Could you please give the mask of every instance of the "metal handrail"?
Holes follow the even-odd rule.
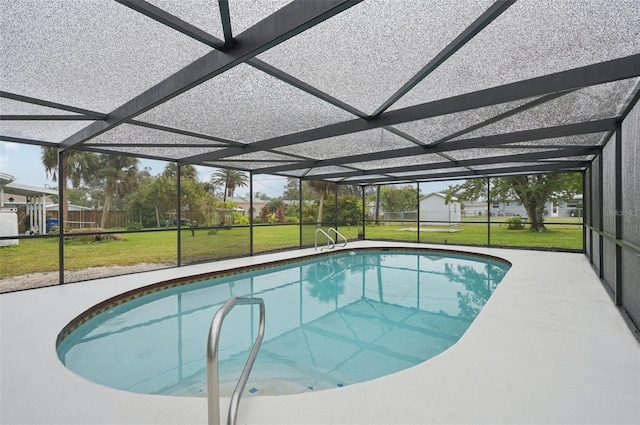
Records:
[[[336,242],[338,239],[338,237],[342,239],[344,242],[342,246],[346,246],[348,241],[346,237],[339,232],[334,228],[332,227],[328,229],[329,234],[331,231],[335,232],[336,236]]]
[[[330,235],[320,228],[318,228],[315,232],[315,250],[317,250],[318,242],[318,233],[321,233],[327,237],[327,246],[322,248],[321,249],[321,250],[326,249],[330,249],[335,248],[335,241]]]
[[[231,398],[227,422],[228,425],[235,425],[237,416],[239,402],[260,347],[265,331],[265,309],[264,300],[260,298],[244,297],[232,297],[217,311],[213,318],[211,323],[207,345],[207,376],[208,398],[208,421],[209,425],[220,425],[220,409],[219,400],[220,396],[219,381],[218,358],[218,347],[221,328],[224,318],[236,305],[259,304],[260,308],[260,319],[258,335],[249,356],[233,394]]]

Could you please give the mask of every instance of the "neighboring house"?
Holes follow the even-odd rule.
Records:
[[[19,233],[25,232],[29,234],[44,234],[46,231],[46,212],[45,205],[50,201],[49,196],[58,195],[58,190],[15,183],[13,176],[4,173],[0,173],[0,208],[11,208],[16,210],[18,219]]]
[[[461,205],[457,198],[453,197],[451,199],[448,203],[445,203],[446,196],[441,193],[432,193],[420,198],[419,204],[419,213],[421,222],[425,221],[438,222],[440,223],[433,223],[433,225],[455,225],[460,224],[461,218]]]
[[[463,202],[462,205],[462,217],[468,217],[487,216],[487,202]]]
[[[243,210],[243,214],[248,217],[252,215],[254,219],[260,217],[260,213],[263,208],[266,204],[266,201],[254,198],[253,203],[253,210],[251,215],[250,212],[250,199],[245,197],[227,197],[227,202],[234,202],[239,208]]]
[[[573,200],[565,201],[550,201],[546,203],[544,217],[577,217],[582,216],[582,194],[574,196]],[[491,216],[497,216],[507,217],[516,216],[527,216],[526,210],[519,200],[509,200],[502,202],[492,202],[490,206]],[[465,203],[465,209],[467,208]]]
[[[367,203],[367,207],[369,212],[369,216],[374,219],[375,219],[376,207],[376,202],[375,200]],[[380,219],[384,219],[384,215],[385,215],[383,206],[379,204],[379,209],[378,214]]]
[[[583,197],[581,194],[574,196],[572,200],[566,201],[552,202],[548,203],[547,209],[550,217],[580,217],[583,215],[582,204]]]
[[[500,202],[490,202],[490,212],[491,216],[505,217],[520,216],[527,216],[526,210],[522,204],[519,200],[508,200]]]

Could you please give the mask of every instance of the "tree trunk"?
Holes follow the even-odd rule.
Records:
[[[529,205],[525,203],[525,208],[528,214],[530,222],[530,231],[535,232],[543,232],[547,231],[546,227],[545,227],[543,222],[544,220],[543,216],[544,210],[544,204],[540,205],[539,203],[533,203]]]
[[[155,212],[157,224],[158,229],[160,226],[160,220],[158,206],[155,206]]]
[[[103,210],[100,227],[102,229],[106,229],[106,227],[109,209],[112,195],[108,192],[105,197],[105,200]]]
[[[64,179],[60,179],[60,185],[62,185],[62,199],[59,200],[58,207],[61,220],[67,228],[70,227],[66,224],[66,220],[68,220],[68,186],[67,181],[68,177],[65,171]],[[67,161],[68,163],[67,155],[62,154],[62,164],[59,170],[67,170]]]
[[[62,198],[59,203],[58,208],[65,226],[68,228],[70,226],[66,222],[69,217],[68,210],[69,212],[68,199],[68,189],[67,184],[65,179],[64,183],[62,180],[60,183],[62,186]]]
[[[322,191],[319,202],[318,211],[317,223],[317,227],[321,227],[322,225],[324,201],[326,193],[325,191]]]

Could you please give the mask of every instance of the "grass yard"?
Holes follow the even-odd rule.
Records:
[[[177,263],[177,230],[166,231],[122,234],[124,241],[108,240],[89,242],[72,239],[65,241],[65,268],[71,270],[100,266],[129,265],[144,263]],[[213,229],[182,230],[182,260],[184,264],[250,255],[250,235],[248,227]],[[527,230],[508,230],[503,220],[492,218],[491,231],[491,245],[507,246],[582,249],[582,227],[568,224],[577,219],[554,219],[562,224],[547,225],[549,231],[545,233],[534,233]],[[0,279],[30,273],[58,271],[58,246],[56,238],[21,239],[18,246],[0,247]],[[420,226],[420,242],[436,243],[485,245],[487,241],[487,223],[465,222],[458,226]],[[300,228],[296,225],[254,226],[254,254],[281,249],[295,249],[299,248]],[[394,223],[393,225],[366,225],[365,238],[416,242],[418,237],[415,224]],[[314,246],[316,227],[314,223],[302,227],[303,246]],[[348,239],[355,240],[358,235],[358,226],[345,227],[338,228]],[[326,244],[326,239],[319,234],[318,245]]]

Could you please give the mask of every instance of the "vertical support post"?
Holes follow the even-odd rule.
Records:
[[[362,207],[362,218],[361,223],[362,229],[361,227],[362,235],[362,240],[366,239],[365,231],[366,225],[366,208],[365,187],[367,186],[359,186],[361,187]]]
[[[615,232],[615,237],[617,241],[623,239],[622,230],[623,219],[622,212],[622,190],[623,184],[622,161],[622,122],[616,122],[615,145]],[[622,247],[616,243],[615,246],[615,302],[616,306],[623,306],[622,292],[623,290],[622,283]]]
[[[59,283],[64,285],[64,235],[65,221],[63,205],[67,204],[64,201],[66,194],[65,188],[66,186],[66,171],[64,165],[63,167],[65,152],[59,148],[58,153],[58,179],[59,183],[58,192],[58,216],[59,220],[58,227],[59,228],[58,237],[59,265]]]
[[[338,196],[339,184],[335,183],[335,214],[334,218],[335,222],[335,229],[338,230],[339,220],[339,215],[338,200]],[[337,236],[336,239],[337,241]]]
[[[420,184],[418,181],[416,184],[416,200],[417,204],[416,211],[417,211],[416,226],[417,242],[420,243]]]
[[[249,255],[252,256],[254,255],[254,235],[253,218],[254,212],[253,214],[254,209],[253,186],[253,173],[254,172],[250,171],[249,176],[249,218],[250,232],[249,237],[250,235],[249,244],[250,244]]]
[[[588,224],[593,227],[593,165],[592,161],[589,168],[590,170],[588,184],[589,189],[588,192],[589,194],[588,198],[589,204],[589,211]],[[593,243],[594,239],[593,234],[593,230],[589,228],[589,244],[590,246],[589,261],[592,266],[594,264],[593,251]]]
[[[586,254],[586,241],[587,229],[584,224],[585,224],[585,216],[584,212],[585,210],[585,206],[587,202],[586,190],[587,186],[586,181],[586,172],[582,170],[581,176],[582,174],[582,192],[583,196],[582,211],[579,216],[582,218],[582,252]]]
[[[604,277],[603,268],[604,259],[603,252],[603,244],[604,238],[602,235],[604,228],[603,221],[604,223],[604,198],[603,191],[604,187],[603,182],[603,155],[601,149],[599,154],[598,169],[598,181],[599,197],[598,202],[600,206],[599,211],[598,224],[599,236],[598,234],[599,242],[599,252],[598,267],[599,271],[598,274],[601,279]]]
[[[490,177],[487,177],[487,246],[491,246],[491,240],[490,236],[491,230],[490,210],[491,202],[490,181]]]
[[[178,345],[177,349],[178,361],[178,376],[181,381],[183,378],[183,330],[182,313],[183,315],[182,306],[182,294],[178,292],[177,297],[177,315]]]
[[[182,217],[181,210],[181,165],[176,162],[177,173],[176,188],[177,198],[176,203],[177,207],[177,211],[176,215],[177,219],[177,264],[179,268],[182,264],[182,257],[181,234],[181,221]]]
[[[33,196],[26,198],[27,203],[26,208],[27,206],[27,212],[29,216],[29,233],[30,235],[34,227],[34,213],[35,211],[33,202]]]
[[[46,234],[46,211],[45,198],[45,194],[41,195],[41,207],[42,211],[41,230],[41,234]]]
[[[302,249],[303,243],[303,200],[302,183],[302,179],[300,178],[298,179],[299,183],[299,237],[299,248]]]

